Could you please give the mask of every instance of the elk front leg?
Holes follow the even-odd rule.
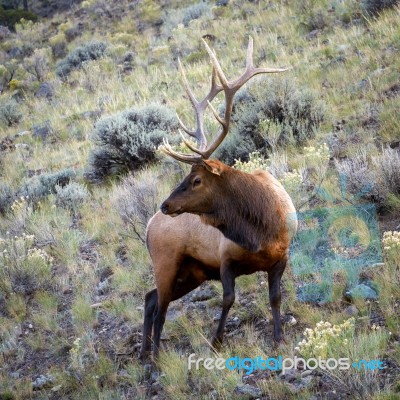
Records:
[[[274,265],[272,270],[268,272],[269,292],[269,296],[273,319],[274,325],[274,329],[273,334],[275,342],[279,342],[283,340],[282,331],[282,325],[280,316],[281,294],[281,287],[280,289],[281,278],[287,263],[287,258],[279,261]]]
[[[227,318],[229,311],[235,300],[235,281],[236,275],[234,272],[232,267],[228,264],[224,265],[221,268],[221,280],[223,288],[223,305],[221,314],[217,330],[215,335],[212,340],[212,345],[215,350],[221,349],[220,348],[223,340],[224,330]]]

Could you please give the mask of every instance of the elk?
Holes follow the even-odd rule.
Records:
[[[235,277],[264,270],[268,273],[269,295],[274,324],[273,337],[278,342],[282,340],[282,330],[280,316],[281,293],[280,288],[281,277],[287,264],[290,241],[297,228],[296,212],[290,197],[279,182],[267,171],[257,170],[250,174],[232,168],[217,160],[209,158],[226,137],[229,128],[234,96],[241,86],[257,74],[282,72],[288,69],[257,68],[253,66],[253,41],[250,36],[247,52],[245,72],[236,79],[228,81],[215,54],[204,40],[213,67],[210,90],[203,100],[198,101],[189,86],[182,64],[178,62],[183,85],[196,115],[196,128],[192,131],[178,118],[181,129],[197,140],[198,147],[185,139],[180,131],[184,144],[194,153],[186,154],[175,152],[166,139],[160,149],[175,159],[192,165],[191,172],[161,205],[160,210],[150,220],[147,227],[147,245],[152,261],[157,288],[148,292],[145,297],[143,339],[140,356],[143,360],[150,352],[153,341],[153,356],[157,358],[160,342],[160,337],[169,303],[185,295],[207,280],[221,280],[223,289],[223,303],[221,315],[216,333],[211,342],[214,349],[219,349],[222,343],[225,324],[230,309],[235,299]],[[219,133],[208,147],[204,129],[204,114],[208,106],[221,126]],[[222,118],[210,103],[221,92],[225,95],[225,110]]]

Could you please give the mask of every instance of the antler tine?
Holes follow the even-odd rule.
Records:
[[[184,131],[189,135],[195,138],[196,138],[196,132],[194,131],[189,130],[184,124],[177,113],[176,112],[176,116],[179,124]]]
[[[188,155],[176,152],[173,150],[167,139],[163,138],[163,145],[159,146],[159,149],[166,154],[179,161],[190,164],[196,164],[202,161],[202,156]]]

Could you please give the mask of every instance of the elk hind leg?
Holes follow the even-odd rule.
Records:
[[[153,321],[157,304],[158,297],[157,294],[157,289],[153,289],[147,293],[145,297],[144,316],[143,334],[142,345],[139,358],[143,361],[145,359],[151,350],[151,339],[152,335]]]
[[[168,306],[171,301],[178,299],[198,287],[200,284],[206,280],[206,276],[203,271],[202,264],[193,259],[186,259],[182,263],[177,275],[173,283],[170,287],[159,293],[158,305],[154,320],[154,356],[157,357],[159,350],[161,333],[162,331]]]
[[[280,289],[282,275],[286,266],[287,261],[286,257],[276,263],[273,267],[268,273],[269,291],[269,296],[273,319],[274,325],[273,337],[276,342],[279,342],[283,340],[282,331],[282,325],[280,316],[281,294],[281,287]]]

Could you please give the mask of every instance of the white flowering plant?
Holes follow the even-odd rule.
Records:
[[[30,293],[50,283],[53,258],[43,249],[38,248],[34,246],[34,235],[29,235],[24,233],[20,236],[12,236],[8,231],[4,238],[0,238],[0,289],[6,293],[21,293],[25,294]]]
[[[383,248],[385,252],[385,255],[390,259],[396,260],[397,258],[400,262],[400,231],[386,231],[383,235],[382,242]]]
[[[301,340],[295,348],[304,358],[319,357],[326,359],[330,357],[338,357],[343,350],[348,346],[354,336],[355,318],[351,318],[338,325],[333,325],[329,322],[320,321],[316,325],[314,329],[307,328],[303,333],[305,339]]]
[[[234,168],[244,172],[250,173],[258,169],[265,170],[269,167],[269,162],[263,157],[259,151],[256,151],[249,154],[249,161],[245,162],[243,162],[240,160],[235,160],[235,163],[233,167]]]

